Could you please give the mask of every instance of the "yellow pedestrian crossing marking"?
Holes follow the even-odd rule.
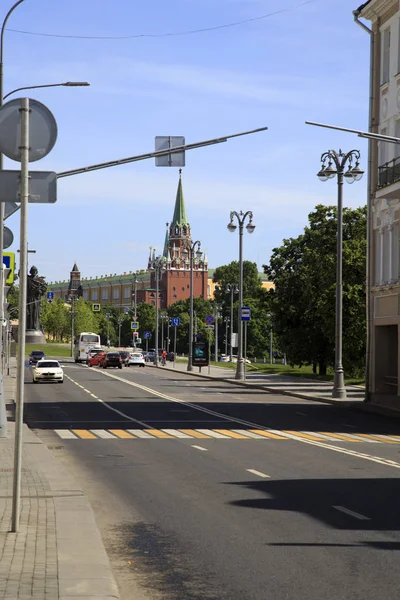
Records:
[[[138,440],[149,439],[195,439],[222,440],[257,440],[266,441],[279,440],[294,441],[298,440],[323,441],[327,439],[339,442],[362,443],[363,441],[369,443],[400,444],[400,436],[387,434],[345,433],[318,432],[287,430],[280,430],[248,429],[235,430],[231,429],[163,429],[93,429],[89,430],[81,429],[55,429],[54,432],[61,438],[65,440],[78,439],[90,440],[99,439],[105,440],[114,439],[134,439]]]

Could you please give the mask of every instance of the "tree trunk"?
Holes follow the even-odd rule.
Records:
[[[319,374],[322,375],[326,375],[327,371],[327,367],[325,362],[321,361],[320,363],[319,361]]]
[[[314,362],[313,365],[313,374],[316,374],[317,372],[317,363]]]

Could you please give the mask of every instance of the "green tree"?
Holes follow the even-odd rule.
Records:
[[[285,239],[282,246],[274,249],[269,265],[264,265],[264,270],[276,286],[270,293],[274,331],[291,364],[312,364],[315,371],[318,364],[320,374],[325,374],[328,367],[334,367],[335,329],[336,251],[337,207],[318,205],[309,216],[309,224],[298,238]],[[365,348],[365,271],[366,249],[366,208],[351,209],[345,208],[343,212],[343,361],[345,370],[349,375],[360,374],[364,368]]]
[[[52,303],[48,303],[44,298],[42,301],[42,311],[41,320],[42,326],[45,332],[52,340],[61,342],[68,337],[70,330],[70,309],[61,298],[57,298]]]
[[[238,261],[234,261],[229,264],[218,267],[214,270],[213,281],[216,285],[214,294],[215,300],[218,304],[225,302],[227,298],[226,289],[228,284],[239,284],[239,265]],[[262,282],[258,273],[257,264],[249,261],[243,261],[243,298],[255,298],[263,295],[265,291],[262,287]]]
[[[79,298],[74,304],[74,309],[75,313],[74,320],[74,334],[76,335],[82,332],[88,332],[99,333],[97,320],[95,314],[92,309],[92,303],[86,302],[83,298]]]
[[[144,331],[150,331],[152,335],[151,339],[149,343],[149,347],[153,347],[154,341],[154,334],[156,319],[156,314],[155,305],[142,302],[137,304],[136,309],[136,314],[139,324],[139,328],[138,332],[140,337],[143,338]],[[127,346],[132,342],[133,334],[134,330],[131,329],[132,316],[135,316],[133,309],[130,309],[127,315],[124,315],[121,330],[121,341],[122,345]],[[144,347],[144,342],[142,342],[142,347]]]
[[[10,287],[7,296],[7,300],[6,300],[9,305],[8,311],[11,319],[18,319],[19,291],[19,287],[13,283]]]

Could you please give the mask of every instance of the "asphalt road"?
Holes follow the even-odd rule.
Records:
[[[185,375],[147,368],[105,371],[65,365],[66,383],[33,385],[27,368],[25,420],[75,475],[91,500],[124,600],[158,599],[167,600],[208,600],[321,599],[398,599],[400,578],[396,557],[400,547],[398,499],[400,464],[400,424],[384,417],[233,386],[222,382],[205,381]]]

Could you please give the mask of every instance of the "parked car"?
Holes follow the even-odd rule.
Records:
[[[126,367],[135,366],[145,367],[145,360],[143,354],[138,352],[133,352],[131,353],[130,353],[128,361]]]
[[[96,362],[94,365],[93,361],[90,365],[90,359],[94,357],[99,357],[106,352],[101,348],[95,349],[97,348],[91,348],[87,353],[87,359],[86,364],[89,366],[95,366]]]
[[[120,357],[121,355],[123,365],[128,366],[128,362],[130,354],[130,352],[128,351],[119,351]]]
[[[41,381],[51,381],[61,383],[63,383],[64,379],[64,375],[63,370],[60,365],[58,361],[54,360],[45,360],[47,359],[38,361],[33,367],[32,370],[33,379],[33,383],[37,383]]]
[[[91,352],[88,356],[87,363],[88,367],[100,366],[101,360],[105,353],[105,351],[101,350],[103,351],[98,351],[95,353]]]
[[[174,352],[167,352],[166,360],[172,362],[173,362],[175,357]]]
[[[230,362],[230,357],[228,355],[224,355],[224,354],[220,356],[219,361],[220,362]]]
[[[43,351],[33,350],[29,356],[29,364],[35,364],[40,360],[44,359],[45,358],[45,354]]]
[[[119,352],[109,352],[104,354],[101,358],[99,362],[99,366],[105,369],[109,367],[113,367],[122,369],[122,357],[121,357]]]

